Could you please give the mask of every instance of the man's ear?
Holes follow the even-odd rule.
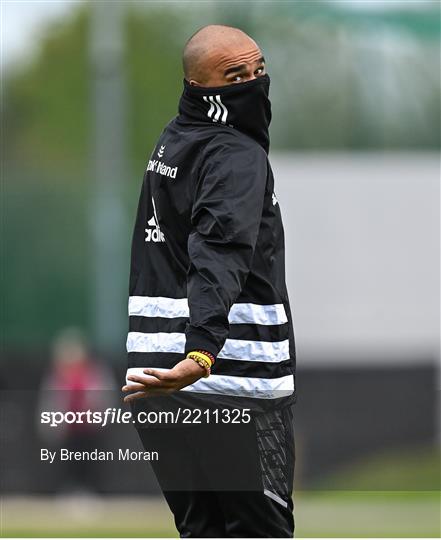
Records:
[[[192,86],[203,86],[200,83],[193,79],[190,79],[189,84]]]

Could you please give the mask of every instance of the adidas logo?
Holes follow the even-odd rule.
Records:
[[[228,116],[228,111],[225,105],[222,103],[220,95],[214,95],[216,96],[209,95],[211,96],[203,96],[204,101],[210,104],[210,107],[206,115],[214,122],[222,121],[221,123],[225,124]]]
[[[155,203],[153,197],[152,198],[154,215],[148,220],[147,225],[150,227],[145,229],[146,235],[145,242],[165,242],[165,238],[159,227],[159,223],[156,212]]]

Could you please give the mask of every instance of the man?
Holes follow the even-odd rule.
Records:
[[[157,406],[151,397],[168,395],[175,404],[191,404],[193,410],[251,411],[252,421],[242,415],[240,428],[224,422],[208,422],[203,426],[172,426],[167,429],[138,429],[145,448],[159,445],[162,453],[154,470],[172,512],[181,537],[292,537],[294,529],[292,491],[294,456],[291,404],[295,401],[295,351],[293,329],[285,279],[283,226],[268,157],[271,111],[268,97],[269,81],[262,53],[256,43],[240,29],[212,24],[197,31],[186,44],[183,57],[185,79],[178,116],[169,123],[159,139],[146,168],[132,242],[129,309],[130,327],[127,342],[129,365],[124,391],[135,412]]]

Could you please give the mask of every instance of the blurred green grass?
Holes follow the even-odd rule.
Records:
[[[441,534],[440,452],[438,447],[423,447],[419,448],[401,448],[377,454],[325,477],[311,490],[299,490],[294,493],[296,529],[296,537],[414,537],[439,538]],[[58,496],[1,497],[1,537],[129,537],[178,538],[171,513],[162,497],[132,496],[56,495]]]
[[[134,497],[77,498],[73,497],[56,498],[52,497],[10,498],[2,500],[2,537],[157,537],[161,538],[178,537],[171,516],[162,498]],[[365,492],[334,491],[330,492],[297,492],[295,499],[296,537],[429,537],[436,538],[440,536],[440,492]]]
[[[409,446],[389,449],[350,463],[327,475],[314,483],[313,488],[322,491],[332,490],[345,491],[393,491],[398,492],[423,491],[441,491],[441,456],[439,446],[429,446]]]

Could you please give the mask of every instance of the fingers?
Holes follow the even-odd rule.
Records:
[[[162,386],[163,382],[157,378],[144,376],[142,375],[132,374],[127,377],[127,380],[133,382],[142,384],[144,387],[151,388],[158,386]]]
[[[147,368],[143,370],[143,373],[154,377],[159,380],[169,380],[174,377],[170,376],[169,372],[163,372],[153,368]]]
[[[163,377],[164,373],[161,372],[154,369],[145,369],[146,376],[134,374],[129,375],[127,378],[128,383],[122,387],[122,392],[128,392],[123,401],[127,403],[135,400],[152,396],[168,394],[175,390],[172,380],[175,377]],[[157,374],[161,376],[161,379],[155,377]]]
[[[171,393],[174,389],[166,388],[159,388],[157,389],[152,389],[146,390],[136,391],[125,396],[123,400],[126,404],[127,403],[134,401],[138,399],[154,397],[155,396],[159,396]]]
[[[198,369],[196,375],[190,373],[190,378],[187,365],[187,370],[183,369],[184,360],[173,369],[168,371],[164,371],[153,368],[147,368],[143,369],[143,374],[131,374],[127,376],[127,384],[122,387],[122,391],[130,393],[124,398],[124,402],[129,402],[138,399],[145,398],[151,396],[169,394],[186,386],[201,377]],[[191,365],[192,369],[196,364],[192,361]],[[180,371],[177,366],[181,366]]]
[[[148,393],[144,391],[137,391],[139,392],[135,392],[124,397],[123,401],[126,403],[128,403],[136,400],[139,399],[148,397]]]
[[[142,390],[145,390],[145,386],[142,384],[131,384],[129,385],[125,385],[120,389],[124,392],[130,392]]]

